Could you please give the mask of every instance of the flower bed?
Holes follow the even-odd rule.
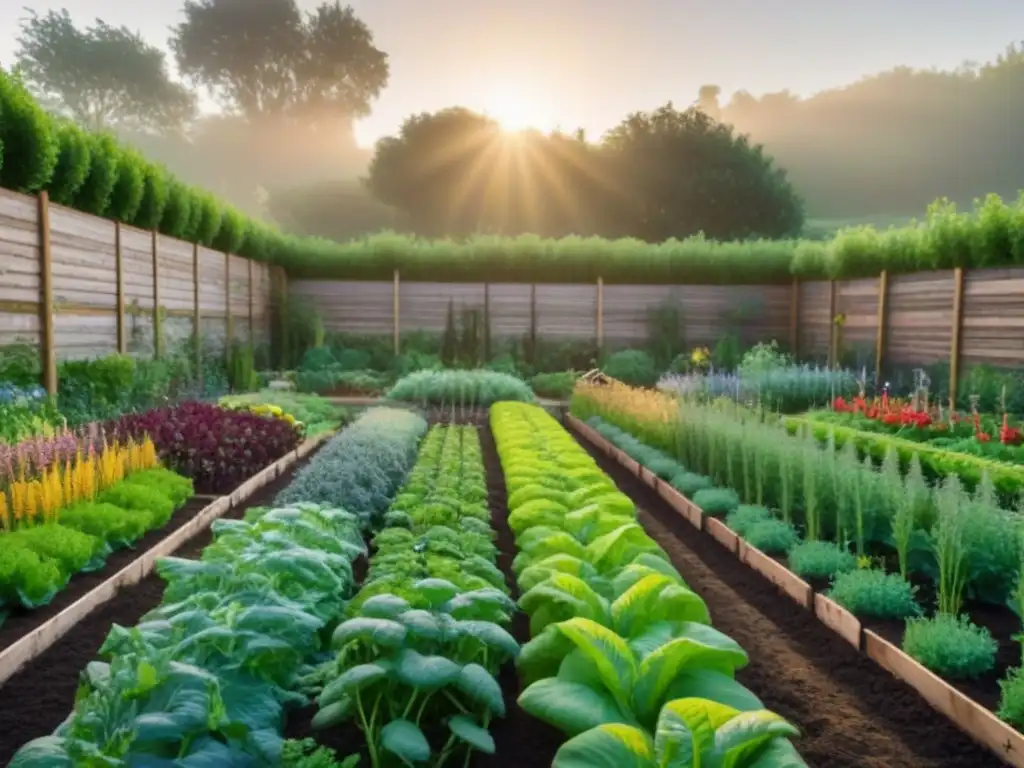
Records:
[[[301,431],[284,419],[228,409],[208,404],[194,402],[125,416],[104,425],[105,432],[117,439],[149,435],[155,444],[162,462],[171,469],[193,480],[196,492],[203,494],[224,494],[297,447],[302,438]]]
[[[347,414],[345,409],[334,405],[318,395],[304,394],[268,389],[253,393],[226,396],[220,399],[219,404],[224,407],[239,410],[247,410],[258,415],[276,415],[296,423],[306,437],[311,437],[337,429],[344,420]]]
[[[193,495],[192,481],[159,467],[154,445],[148,439],[139,444],[112,445],[100,452],[78,453],[74,459],[50,455],[48,462],[38,456],[36,465],[14,469],[0,493],[0,621],[12,609],[34,609],[49,603],[76,573],[101,569],[112,551],[130,546],[147,532],[164,526],[177,510]]]
[[[662,765],[675,753],[697,753],[701,764],[718,764],[729,732],[737,736],[736,766],[804,765],[787,737],[798,734],[794,727],[770,711],[733,677],[734,670],[747,664],[746,654],[735,642],[712,628],[705,603],[688,589],[663,552],[635,521],[635,507],[552,417],[535,407],[501,404],[492,408],[492,422],[509,490],[510,525],[520,548],[514,567],[522,591],[519,606],[530,615],[531,641],[524,646],[517,664],[528,686],[518,699],[522,708],[570,736],[555,758],[555,765]]]

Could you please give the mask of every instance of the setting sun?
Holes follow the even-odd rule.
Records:
[[[505,131],[514,132],[532,128],[547,131],[552,130],[551,119],[537,99],[524,91],[510,88],[501,88],[494,91],[486,100],[482,111],[500,124]]]

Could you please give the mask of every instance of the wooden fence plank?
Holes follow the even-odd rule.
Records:
[[[38,202],[39,249],[41,278],[40,283],[41,290],[40,303],[42,334],[42,341],[40,352],[42,358],[43,386],[50,395],[56,395],[58,386],[56,360],[53,297],[52,253],[50,239],[49,204],[48,194],[45,190],[39,193]]]

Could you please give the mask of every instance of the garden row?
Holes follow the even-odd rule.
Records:
[[[805,432],[792,433],[784,426],[737,407],[684,403],[621,386],[579,388],[572,411],[658,481],[685,496],[679,511],[776,582],[803,606],[827,613],[844,638],[870,653],[889,646],[895,659],[899,649],[955,687],[942,694],[943,683],[922,670],[911,682],[934,705],[953,717],[952,702],[960,694],[981,704],[1015,727],[1024,724],[1019,617],[1006,606],[1020,606],[1022,539],[1017,515],[1001,506],[995,485],[983,470],[972,493],[966,490],[956,474],[943,475],[930,484],[917,453],[909,452],[904,466],[896,446],[890,446],[878,465],[871,456],[859,457],[852,441],[820,440]],[[976,738],[998,750],[1007,733],[989,714],[956,719]]]
[[[375,536],[368,574],[331,639],[336,658],[322,674],[313,729],[338,731],[325,739],[367,754],[372,768],[393,763],[440,765],[453,758],[468,763],[470,749],[493,755],[496,746],[488,728],[492,720],[505,714],[504,696],[496,676],[501,665],[518,654],[520,646],[506,629],[515,606],[508,596],[502,572],[496,567],[497,552],[491,527],[480,442],[475,426],[434,426],[423,441],[416,465],[383,520],[383,527]]]
[[[0,442],[0,625],[0,649],[10,646],[96,586],[97,581],[136,560],[135,547],[149,548],[190,522],[213,497],[228,494],[299,446],[304,426],[278,408],[258,413],[190,402],[180,406],[157,409],[72,431],[29,438],[13,445]]]
[[[634,506],[553,418],[533,405],[497,404],[490,414],[509,493],[509,523],[519,548],[513,567],[522,593],[518,604],[530,617],[531,640],[522,649],[517,664],[526,687],[518,701],[525,711],[563,731],[568,737],[552,763],[559,768],[593,768],[597,766],[720,765],[772,767],[804,765],[789,740],[798,730],[764,705],[733,676],[749,659],[736,642],[711,627],[706,605],[685,584],[664,553],[636,521]]]
[[[315,669],[355,587],[354,561],[366,554],[363,536],[382,505],[386,508],[411,466],[426,425],[420,417],[404,411],[375,408],[324,446],[277,496],[275,508],[250,508],[241,519],[218,520],[213,526],[215,539],[198,560],[167,557],[158,562],[158,572],[167,584],[162,597],[133,629],[114,625],[99,652],[103,659],[87,665],[72,713],[52,734],[26,744],[10,764],[19,768],[107,762],[154,765],[290,765],[302,759],[305,745],[284,742],[285,712],[304,703],[304,682]],[[329,497],[339,475],[349,479],[344,485],[346,508],[295,497]]]

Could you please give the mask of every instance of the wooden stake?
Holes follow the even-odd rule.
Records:
[[[226,312],[226,341],[225,350],[230,362],[230,356],[231,348],[234,342],[232,302],[231,279],[231,272],[230,268],[231,260],[230,254],[225,253],[225,290]]]
[[[115,220],[115,254],[116,276],[116,314],[117,346],[119,354],[126,355],[128,351],[128,344],[125,317],[125,294],[121,223]]]
[[[42,336],[40,350],[43,373],[43,385],[49,395],[56,395],[58,387],[56,360],[53,295],[52,252],[51,248],[48,193],[44,190],[38,194],[38,236],[40,259],[40,303],[40,315]]]
[[[195,351],[195,362],[197,379],[201,385],[203,378],[202,369],[203,347],[201,321],[200,284],[200,257],[198,244],[193,244],[193,268],[194,298],[193,319]]]
[[[794,278],[791,285],[790,306],[789,318],[790,322],[789,335],[789,342],[791,354],[794,360],[798,359],[799,353],[799,323],[800,301],[800,284],[798,279]]]
[[[885,355],[887,303],[888,293],[888,271],[883,269],[879,276],[877,311],[876,346],[876,385],[882,381],[882,373]]]
[[[249,341],[251,346],[255,347],[256,342],[255,337],[254,306],[253,264],[251,258],[248,262],[248,311]]]
[[[837,351],[835,348],[837,337],[837,328],[835,320],[836,314],[837,293],[835,280],[830,280],[829,283],[829,338],[828,367],[831,368],[836,364]]]
[[[400,354],[400,335],[401,331],[400,318],[400,271],[396,268],[393,274],[393,352],[396,357]]]
[[[158,232],[154,229],[152,232],[152,256],[153,278],[153,322],[154,344],[154,358],[159,361],[162,356],[162,327],[160,311],[159,274],[158,253]]]
[[[951,411],[955,410],[958,391],[958,384],[961,350],[962,312],[964,277],[963,268],[956,267],[953,273],[954,285],[950,356],[949,405]]]

